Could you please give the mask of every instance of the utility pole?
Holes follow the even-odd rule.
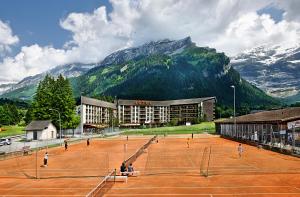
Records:
[[[237,135],[236,130],[236,97],[235,86],[233,85],[230,87],[233,88],[234,92],[234,132],[235,134],[233,135]]]

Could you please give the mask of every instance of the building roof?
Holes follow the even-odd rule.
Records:
[[[49,125],[49,124],[53,123],[49,120],[36,120],[31,122],[29,123],[31,124],[27,125],[27,128],[26,126],[25,131],[41,131],[48,127]]]
[[[207,100],[216,100],[216,98],[214,97],[202,97],[204,98],[199,98],[183,99],[173,100],[159,101],[141,100],[129,100],[119,99],[118,102],[119,105],[143,105],[148,106],[146,105],[153,106],[163,106],[180,105],[193,104],[200,103]]]
[[[245,115],[236,117],[236,123],[247,123],[276,122],[285,122],[300,119],[300,107],[293,107],[289,108],[281,109],[276,110],[266,111]],[[219,120],[215,121],[215,123],[234,123],[234,118],[229,118],[231,119]]]
[[[97,106],[105,107],[107,108],[116,109],[116,105],[113,103],[108,102],[92,98],[81,96],[81,103],[84,104],[92,105]]]

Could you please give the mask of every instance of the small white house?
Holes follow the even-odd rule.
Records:
[[[57,130],[50,120],[35,120],[37,121],[33,121],[25,128],[26,134],[26,138],[29,140],[40,140],[55,139],[57,135]]]

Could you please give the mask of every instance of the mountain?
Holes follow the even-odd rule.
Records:
[[[17,84],[15,83],[10,83],[6,84],[1,84],[0,87],[0,95],[10,89],[15,85]]]
[[[111,64],[112,62],[117,63],[123,62],[142,56],[161,53],[162,52],[167,54],[171,52],[176,52],[175,49],[179,50],[185,45],[192,44],[190,38],[186,38],[175,42],[167,40],[163,40],[156,42],[151,42],[146,44],[141,47],[132,48],[119,51],[113,53],[105,58],[102,62],[94,64],[74,64],[58,66],[46,72],[25,78],[16,84],[0,85],[0,97],[5,98],[17,98],[21,99],[30,100],[36,89],[38,83],[48,74],[57,77],[60,73],[64,76],[69,78],[78,76],[97,66],[102,67]]]
[[[255,48],[240,54],[232,58],[231,59],[231,64],[241,75],[244,78],[255,85],[263,90],[269,95],[280,98],[282,98],[286,101],[290,102],[294,102],[300,99],[300,45],[297,45],[291,48],[286,48],[278,46],[272,47],[267,47],[263,46]]]
[[[197,47],[189,37],[184,39],[175,41],[167,40],[147,43],[139,47],[131,48],[115,52],[107,57],[97,66],[81,76],[71,79],[75,94],[78,98],[82,94],[87,96],[106,95],[117,96],[118,98],[131,99],[144,99],[161,100],[213,96],[217,96],[218,102],[232,107],[233,101],[233,90],[230,86],[235,84],[236,90],[236,99],[239,106],[247,106],[260,107],[266,105],[277,105],[278,101],[268,96],[261,90],[252,85],[240,77],[239,73],[229,64],[229,58],[223,53],[217,53],[216,50],[206,47]]]
[[[140,46],[117,51],[106,57],[103,61],[93,65],[87,65],[87,69],[81,70],[85,65],[78,64],[67,67],[62,66],[48,72],[46,72],[52,74],[67,73],[65,76],[69,77],[72,84],[75,96],[78,97],[82,94],[88,96],[110,95],[125,99],[145,99],[158,100],[175,99],[199,97],[216,96],[219,103],[232,107],[233,103],[233,90],[230,86],[235,85],[236,89],[236,100],[238,106],[251,106],[251,108],[260,108],[263,106],[275,106],[280,103],[240,77],[239,73],[231,66],[229,58],[223,53],[219,53],[214,49],[206,47],[198,47],[192,42],[190,37],[179,40],[170,40],[166,39],[155,42],[150,42]],[[27,78],[14,86],[18,88],[4,94],[3,97],[16,98],[24,98],[31,99],[37,84],[47,73]],[[79,76],[74,76],[73,72],[66,72],[66,71],[79,69],[82,73],[76,72]]]
[[[41,73],[34,76],[27,77],[22,80],[16,84],[9,84],[6,86],[1,85],[0,87],[0,92],[1,90],[1,86],[2,86],[3,90],[0,97],[7,98],[11,98],[28,99],[30,100],[36,89],[37,85],[46,75],[47,74],[49,74],[55,77],[59,76],[59,74],[61,74],[66,77],[70,78],[71,77],[76,77],[81,75],[97,65],[98,64],[80,64],[76,63],[78,64],[73,64],[58,66],[46,72]]]

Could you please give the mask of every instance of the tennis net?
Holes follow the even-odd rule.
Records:
[[[115,176],[116,174],[114,169],[113,171],[112,171],[106,176],[105,177],[95,188],[86,195],[86,197],[92,197],[99,196],[103,196],[108,189],[108,188],[105,187],[107,186],[109,179],[112,177],[110,176]],[[114,183],[110,181],[110,184],[112,184]]]
[[[211,147],[205,147],[203,153],[200,165],[200,175],[207,177],[208,177],[209,173],[209,167],[211,152]]]

